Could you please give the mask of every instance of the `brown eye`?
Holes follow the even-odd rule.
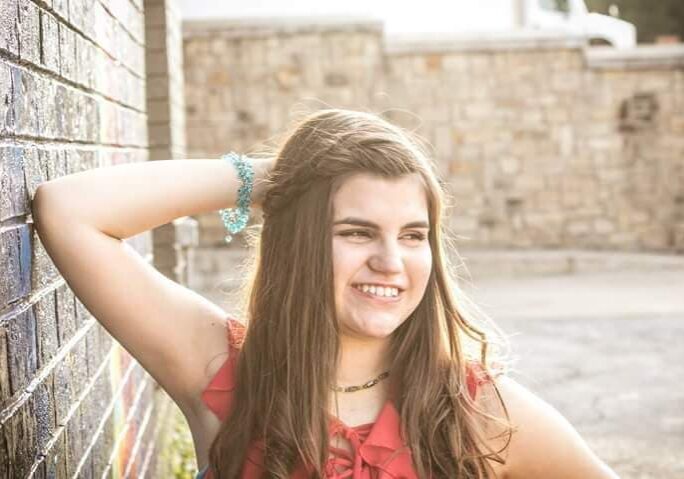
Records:
[[[349,237],[367,237],[371,236],[365,231],[361,230],[356,230],[352,231],[348,231],[340,233],[342,235],[340,236]]]

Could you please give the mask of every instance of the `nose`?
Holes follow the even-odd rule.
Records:
[[[387,274],[390,273],[398,273],[402,272],[402,259],[399,249],[396,244],[389,242],[383,242],[378,252],[372,255],[369,261],[369,266],[375,271]]]

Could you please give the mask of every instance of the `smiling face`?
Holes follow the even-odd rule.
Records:
[[[352,175],[343,183],[333,196],[333,264],[336,313],[343,335],[360,338],[387,338],[411,315],[423,297],[432,267],[432,254],[428,239],[429,223],[428,207],[425,189],[418,174],[405,175],[398,178],[384,178],[364,173]],[[393,296],[392,287],[398,288],[398,296]],[[389,291],[385,288],[379,289],[382,285],[391,287]]]

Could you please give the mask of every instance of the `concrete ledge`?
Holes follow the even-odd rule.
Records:
[[[381,20],[370,17],[342,16],[324,16],[296,17],[252,17],[230,18],[216,20],[210,19],[187,20],[183,22],[183,38],[207,36],[226,38],[260,37],[281,34],[318,33],[323,32],[359,32],[382,33],[384,24]]]
[[[586,37],[571,35],[565,33],[515,30],[508,32],[491,32],[460,34],[437,33],[431,34],[398,34],[387,36],[385,43],[385,51],[390,54],[421,53],[427,52],[436,53],[443,53],[464,51],[468,52],[514,50],[578,49],[587,45]]]
[[[684,281],[684,255],[663,255],[659,254],[600,251],[565,250],[458,250],[465,264],[466,272],[461,266],[458,270],[459,275],[467,279],[473,278],[556,275],[568,275],[593,272],[661,271],[681,271]]]
[[[684,68],[684,44],[676,44],[672,45],[639,45],[635,48],[620,50],[609,47],[587,47],[584,52],[588,68],[601,69],[635,70],[644,69],[670,69],[674,67]]]

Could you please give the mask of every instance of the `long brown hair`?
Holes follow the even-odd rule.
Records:
[[[323,477],[328,454],[328,404],[335,376],[339,327],[335,317],[332,257],[332,197],[343,181],[352,174],[364,172],[391,178],[418,172],[423,181],[428,198],[430,227],[429,241],[434,261],[424,297],[408,319],[391,335],[392,382],[400,393],[394,401],[401,418],[402,435],[410,450],[419,477],[470,478],[489,478],[486,459],[503,463],[500,452],[484,446],[482,420],[497,420],[510,432],[508,423],[478,407],[468,395],[466,385],[466,360],[475,360],[488,372],[492,372],[487,346],[494,343],[477,323],[484,316],[459,290],[451,261],[446,255],[452,240],[444,227],[445,191],[419,137],[373,113],[327,108],[305,116],[281,142],[262,207],[263,222],[244,290],[246,335],[239,357],[232,410],[211,446],[209,459],[216,478],[238,478],[251,441],[263,440],[265,477],[287,478],[300,463],[308,464],[316,477]],[[506,410],[496,387],[499,404]]]

